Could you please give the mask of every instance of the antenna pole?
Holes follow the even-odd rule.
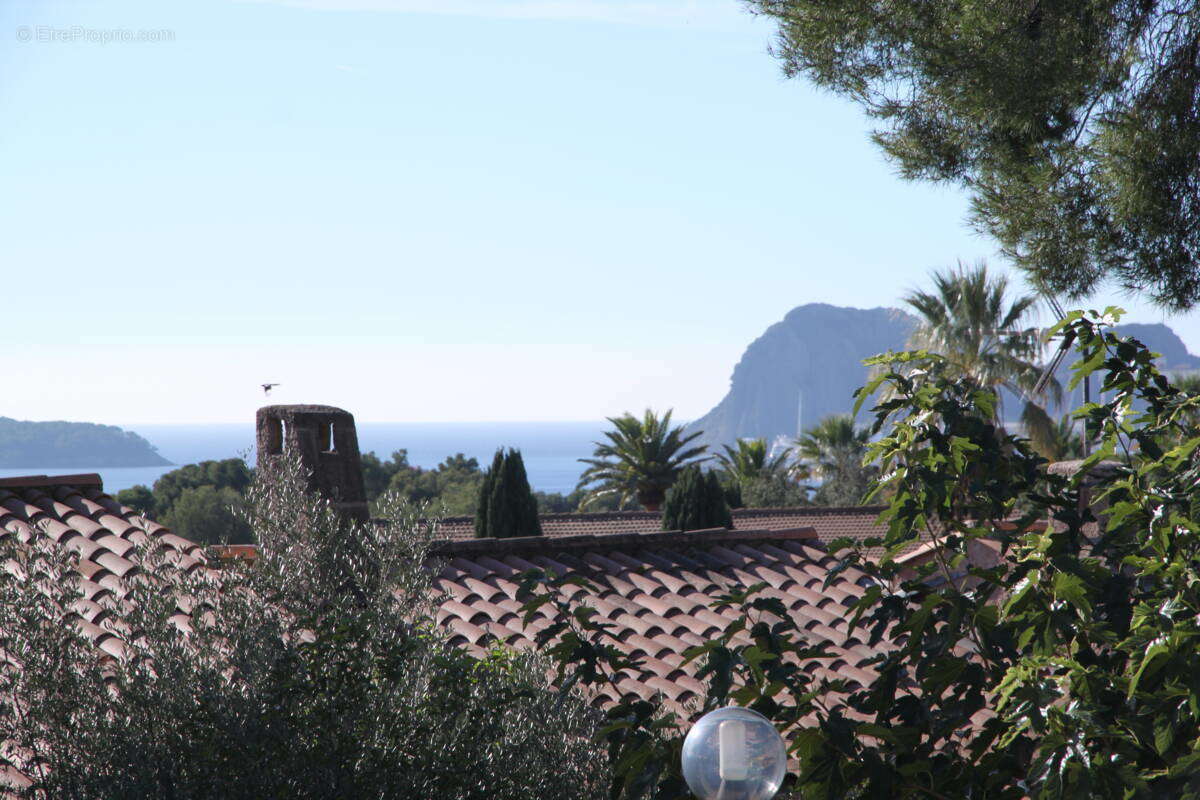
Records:
[[[799,439],[803,434],[803,389],[798,389],[797,430],[796,438]]]
[[[1086,420],[1083,425],[1082,436],[1082,440],[1083,454],[1085,458],[1091,454],[1091,442]],[[1085,405],[1091,402],[1090,379],[1090,375],[1084,376],[1083,387],[1083,401]]]

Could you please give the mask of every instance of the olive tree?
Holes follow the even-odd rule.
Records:
[[[298,468],[290,466],[276,476],[261,476],[249,492],[245,517],[262,549],[256,564],[188,571],[152,538],[139,549],[140,569],[128,577],[125,598],[99,596],[124,644],[116,657],[102,651],[78,629],[73,609],[80,600],[74,554],[41,536],[26,542],[11,534],[2,544],[10,572],[0,584],[0,620],[4,657],[0,664],[0,736],[4,757],[32,782],[19,793],[34,798],[152,797],[192,798],[543,798],[561,800],[601,797],[605,771],[590,740],[593,713],[578,700],[547,691],[546,670],[535,657],[497,649],[478,659],[449,643],[432,618],[437,597],[423,564],[431,534],[419,507],[385,503],[386,524],[347,522],[330,503],[304,493]]]

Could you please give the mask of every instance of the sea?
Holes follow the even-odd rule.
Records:
[[[487,468],[497,447],[512,447],[521,450],[532,489],[539,491],[568,493],[574,489],[584,467],[577,459],[589,457],[610,423],[594,422],[357,423],[360,451],[373,452],[386,461],[395,450],[406,449],[410,465],[432,469],[447,457],[459,453],[478,459],[481,467]],[[174,466],[105,468],[87,464],[53,469],[35,467],[0,469],[0,478],[40,474],[100,473],[105,491],[112,493],[138,484],[150,486],[163,474],[182,465],[203,461],[242,457],[254,465],[254,424],[162,425],[132,425],[121,426],[144,437]]]

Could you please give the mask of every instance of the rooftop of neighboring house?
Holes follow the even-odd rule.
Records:
[[[186,572],[208,568],[202,548],[122,505],[103,491],[102,481],[97,473],[47,477],[42,475],[0,479],[0,538],[15,537],[25,545],[38,540],[48,541],[79,555],[75,565],[82,597],[73,604],[78,629],[109,657],[123,656],[122,623],[110,600],[123,600],[129,593],[127,581],[140,573],[138,547],[152,539],[163,548],[165,556]],[[29,780],[13,767],[0,761],[0,785],[21,786]],[[182,607],[177,607],[177,625],[187,630],[190,618]]]
[[[601,589],[595,597],[582,598],[616,626],[631,654],[647,658],[647,673],[623,677],[622,689],[639,694],[660,690],[675,703],[684,704],[703,690],[690,669],[681,668],[683,650],[721,631],[735,613],[709,608],[718,595],[736,586],[765,581],[811,634],[829,641],[840,655],[829,667],[865,681],[861,666],[870,653],[854,642],[845,642],[845,612],[860,591],[857,572],[842,573],[827,590],[822,586],[834,561],[823,541],[872,534],[877,508],[829,509],[801,508],[738,511],[733,530],[662,532],[659,515],[642,512],[554,515],[544,518],[545,536],[513,539],[444,539],[434,544],[430,565],[437,570],[436,585],[448,593],[437,616],[456,642],[477,650],[493,640],[528,647],[544,621],[534,620],[528,632],[518,623],[515,575],[529,567],[585,575]],[[104,491],[98,474],[30,477],[0,479],[0,530],[25,542],[41,536],[79,553],[78,568],[84,596],[77,609],[81,627],[100,649],[116,657],[121,653],[120,621],[101,605],[104,597],[123,598],[127,592],[124,581],[139,572],[137,545],[155,537],[188,571],[208,568],[202,548],[122,505]],[[450,520],[439,534],[470,532],[465,519]],[[253,559],[254,547],[234,548],[224,555]],[[187,615],[180,609],[180,623],[186,625]]]
[[[165,527],[142,517],[138,512],[122,505],[104,491],[99,474],[82,474],[61,476],[34,476],[0,479],[0,539],[15,535],[24,543],[42,537],[79,554],[76,568],[80,575],[84,598],[77,609],[83,630],[103,649],[114,653],[119,646],[109,617],[95,601],[105,596],[124,597],[126,590],[123,581],[139,573],[137,546],[152,538],[158,541],[186,572],[206,568],[202,546],[176,535]]]
[[[875,522],[884,506],[830,507],[806,506],[787,508],[746,508],[733,510],[733,530],[761,531],[811,528],[819,541],[826,544],[840,538],[863,539],[882,536],[884,532]],[[608,512],[544,514],[539,517],[543,535],[551,537],[657,532],[663,530],[661,513],[644,511],[612,511]],[[474,518],[466,516],[443,518],[438,524],[436,535],[438,539],[458,540],[474,538]],[[867,554],[873,557],[882,554],[882,548],[868,548]]]
[[[599,703],[625,695],[648,697],[660,691],[673,707],[684,712],[704,697],[704,685],[697,679],[698,661],[685,665],[685,651],[720,634],[740,614],[736,608],[713,609],[714,601],[734,588],[765,582],[764,596],[778,598],[812,643],[826,643],[833,655],[816,673],[848,679],[852,688],[872,681],[867,662],[877,654],[861,633],[850,634],[847,625],[851,607],[871,580],[855,568],[832,574],[836,562],[811,526],[769,530],[725,530],[562,535],[505,539],[445,540],[434,545],[429,564],[436,571],[435,586],[446,593],[436,617],[451,633],[452,641],[480,654],[495,642],[515,647],[533,647],[537,633],[549,625],[551,612],[542,606],[526,628],[517,594],[519,575],[530,569],[586,578],[596,591],[570,585],[571,601],[597,609],[599,621],[609,624],[618,647],[641,661],[640,667],[623,672],[614,686],[595,699]]]
[[[427,564],[443,597],[436,615],[455,643],[478,653],[495,643],[533,648],[538,631],[550,624],[548,607],[539,609],[526,627],[517,594],[519,574],[531,569],[587,579],[594,588],[570,585],[573,602],[594,607],[621,647],[641,663],[618,676],[615,686],[594,699],[599,704],[619,696],[663,694],[672,706],[686,714],[704,697],[696,663],[684,664],[686,650],[720,634],[740,614],[733,608],[713,609],[714,600],[734,589],[764,582],[766,596],[779,599],[808,639],[828,646],[831,656],[816,673],[846,679],[851,688],[871,682],[869,661],[880,653],[847,627],[851,608],[872,580],[856,568],[841,569],[828,544],[838,538],[864,539],[884,535],[876,520],[881,507],[740,509],[733,513],[734,528],[693,531],[661,531],[661,516],[646,511],[543,515],[541,537],[473,539],[473,520],[466,517],[445,518],[437,528]],[[207,570],[214,561],[197,545],[144,518],[105,493],[98,474],[0,479],[0,538],[16,536],[22,543],[41,538],[77,553],[83,595],[76,607],[80,628],[105,653],[119,658],[123,651],[120,620],[105,598],[125,599],[128,579],[141,573],[137,546],[155,540],[184,571]],[[266,437],[274,431],[273,421],[285,411],[311,425],[280,426],[278,448],[265,447],[260,455],[295,449],[315,470],[312,488],[341,498],[344,512],[360,519],[365,502],[346,503],[346,495],[361,490],[353,419],[306,407],[270,408],[259,413],[259,433]],[[216,554],[222,559],[255,560],[254,546],[232,546]],[[915,564],[930,556],[932,546],[915,542],[902,559]],[[179,606],[177,624],[186,631],[191,617]],[[878,555],[883,549],[872,546],[867,555]]]

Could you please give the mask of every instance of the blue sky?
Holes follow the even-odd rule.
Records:
[[[0,6],[0,262],[6,266],[5,416],[127,423],[247,421],[263,400],[259,382],[279,381],[273,402],[331,402],[372,421],[591,419],[650,406],[694,418],[719,401],[744,347],[795,305],[817,301],[861,307],[891,306],[934,267],[996,255],[964,225],[965,199],[954,189],[901,182],[868,140],[869,124],[851,104],[784,78],[767,51],[772,29],[733,2],[418,0],[275,2],[9,2]],[[1200,317],[1170,319],[1194,352],[1200,352]],[[1123,300],[1138,322],[1163,319],[1155,309]],[[100,41],[150,30],[159,41]]]

